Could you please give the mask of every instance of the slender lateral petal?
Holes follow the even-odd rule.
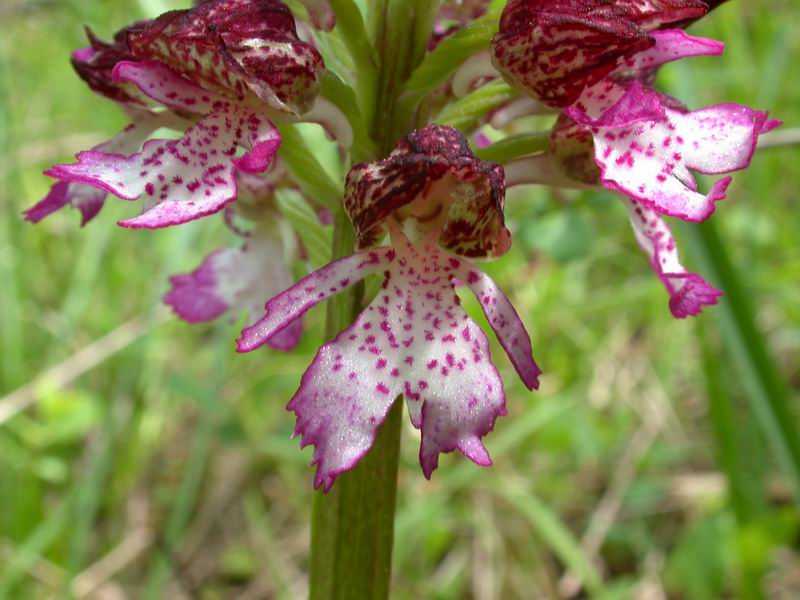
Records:
[[[145,196],[150,207],[140,216],[120,222],[122,226],[134,228],[159,228],[182,223],[217,212],[236,198],[235,168],[250,173],[262,172],[267,169],[280,144],[279,133],[268,120],[258,117],[252,109],[206,93],[201,89],[162,66],[142,63],[120,63],[115,70],[118,76],[134,82],[152,98],[167,101],[172,108],[211,112],[185,131],[181,140],[149,140],[142,146],[142,151],[128,156],[94,151],[77,154],[78,164],[52,167],[47,174],[63,180],[96,186],[129,201]],[[238,158],[234,157],[239,147],[248,151]]]
[[[682,319],[688,316],[697,316],[705,306],[717,304],[717,300],[723,293],[708,284],[702,277],[685,269],[680,262],[676,243],[668,227],[658,214],[632,201],[625,199],[625,203],[637,241],[641,247],[648,255],[653,269],[667,290],[670,296],[669,307],[674,317]]]
[[[264,231],[256,230],[242,247],[218,250],[206,257],[199,267],[190,273],[175,276],[170,279],[171,288],[163,300],[183,319],[191,323],[210,321],[229,311],[234,319],[239,313],[244,312],[248,323],[253,324],[263,312],[263,298],[271,296],[290,286],[293,280],[285,264],[282,241],[277,235]],[[303,329],[299,319],[267,341],[271,347],[282,350],[291,350],[298,342]]]
[[[713,213],[716,201],[723,199],[730,180],[730,176],[717,181],[706,195],[699,193],[690,169],[704,174],[721,174],[744,168],[749,164],[759,136],[765,129],[768,114],[735,104],[722,104],[691,112],[685,112],[665,107],[665,119],[661,121],[638,123],[626,128],[606,128],[596,131],[594,137],[596,161],[601,170],[601,181],[606,187],[616,190],[661,213],[691,221],[702,221]]]
[[[266,313],[258,322],[243,330],[242,335],[237,342],[239,352],[251,351],[264,344],[274,335],[300,317],[311,308],[333,295],[354,285],[368,275],[383,271],[394,256],[394,249],[386,247],[368,250],[336,261],[304,278],[268,301],[265,306]]]
[[[32,223],[37,223],[44,218],[68,205],[79,210],[81,214],[81,226],[85,225],[95,217],[102,208],[106,195],[106,191],[89,186],[59,181],[52,186],[46,196],[36,204],[24,212],[25,219]]]
[[[530,390],[539,388],[539,376],[542,372],[533,358],[530,338],[522,321],[508,298],[490,277],[467,263],[463,263],[457,275],[470,288],[478,299],[490,325],[495,332],[498,339],[524,384]]]

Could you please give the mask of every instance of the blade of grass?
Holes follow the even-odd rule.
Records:
[[[61,532],[67,520],[70,506],[74,500],[74,496],[69,496],[53,510],[49,514],[47,518],[33,530],[21,546],[16,549],[13,556],[0,572],[0,598],[15,598],[21,596],[16,596],[11,593],[17,584],[31,567],[54,541]]]
[[[766,510],[768,503],[763,493],[763,473],[753,473],[753,469],[746,469],[742,459],[742,449],[739,442],[740,434],[737,429],[732,396],[723,374],[723,370],[718,358],[718,353],[714,352],[705,329],[701,327],[701,340],[704,372],[712,426],[718,461],[724,471],[728,485],[728,499],[735,515],[738,529],[742,531]],[[740,555],[740,595],[745,600],[760,600],[764,599],[763,582],[764,571],[753,566],[740,540],[738,548]]]
[[[714,222],[708,221],[698,225],[682,225],[681,229],[688,241],[693,256],[702,269],[726,294],[714,312],[718,321],[724,342],[735,364],[731,374],[738,374],[738,381],[744,389],[757,423],[771,447],[783,474],[794,491],[794,500],[800,507],[800,439],[797,432],[796,419],[790,407],[790,396],[788,388],[768,350],[766,340],[755,324],[755,315],[748,296],[733,266]]]
[[[11,389],[21,384],[26,378],[25,352],[26,344],[22,328],[23,324],[20,293],[16,267],[21,262],[18,258],[15,241],[12,236],[12,221],[20,218],[10,209],[14,204],[3,202],[3,206],[0,210],[0,286],[0,332],[0,351],[2,355],[0,362],[0,389]],[[8,111],[8,90],[12,89],[5,57],[10,55],[5,52],[7,42],[0,40],[0,158],[4,168],[0,173],[0,199],[10,199],[11,193],[10,174],[17,172],[17,161],[12,149],[14,145],[11,135]]]
[[[591,597],[596,598],[604,592],[604,586],[600,574],[584,554],[578,541],[554,511],[543,502],[531,491],[518,482],[505,481],[503,485],[499,485],[493,488],[494,493],[505,500],[523,517],[542,540],[563,563],[580,578]]]

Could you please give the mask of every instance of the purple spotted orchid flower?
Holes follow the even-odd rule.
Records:
[[[353,467],[370,447],[396,396],[404,395],[413,425],[421,431],[420,463],[427,478],[437,466],[439,454],[457,449],[480,466],[492,463],[480,439],[493,428],[496,417],[506,414],[503,384],[491,359],[487,337],[462,309],[453,285],[457,278],[476,294],[489,322],[525,385],[530,389],[538,387],[539,368],[532,358],[530,338],[510,302],[492,280],[463,257],[492,257],[504,253],[510,244],[502,213],[504,190],[502,167],[475,159],[461,133],[446,127],[432,126],[410,133],[384,161],[356,165],[347,176],[345,204],[362,246],[377,243],[389,232],[389,245],[371,247],[325,266],[268,301],[263,319],[245,330],[238,342],[239,351],[250,351],[273,338],[313,306],[373,274],[383,275],[383,288],[352,325],[321,347],[288,406],[297,416],[296,434],[302,436],[302,445],[314,445],[315,486],[328,490],[340,473]]]
[[[280,137],[272,121],[314,119],[312,112],[324,66],[320,53],[297,37],[292,13],[280,0],[213,0],[188,10],[168,12],[154,21],[136,25],[119,33],[113,44],[81,50],[73,58],[77,69],[93,89],[135,110],[131,126],[109,142],[77,155],[77,164],[55,166],[45,173],[59,180],[45,199],[27,213],[32,221],[66,203],[83,206],[84,220],[90,216],[107,192],[128,200],[144,199],[144,213],[119,224],[134,228],[159,228],[178,224],[218,212],[237,198],[236,172],[261,173],[268,168],[280,145]],[[180,139],[147,139],[154,130],[163,126],[185,132]],[[89,194],[91,201],[75,200]],[[91,195],[86,186],[100,190]]]
[[[700,313],[704,305],[715,304],[721,293],[679,263],[675,242],[661,214],[692,222],[708,219],[732,180],[729,176],[716,181],[706,194],[699,192],[692,171],[707,174],[722,174],[748,167],[759,136],[779,123],[768,119],[766,113],[735,104],[721,104],[694,111],[649,87],[658,66],[687,57],[721,54],[724,45],[713,40],[691,36],[673,26],[683,26],[702,16],[710,7],[705,2],[650,1],[623,3],[598,0],[553,2],[512,0],[507,6],[492,45],[494,63],[508,80],[524,89],[537,102],[562,111],[551,133],[551,151],[507,165],[508,183],[541,183],[571,187],[602,185],[623,197],[638,241],[670,295],[670,311],[679,318]]]
[[[716,202],[724,198],[731,177],[718,180],[706,194],[700,193],[691,171],[707,174],[723,174],[748,166],[759,136],[777,123],[767,120],[767,113],[734,104],[721,104],[690,112],[676,100],[652,89],[645,83],[652,71],[665,63],[689,57],[721,54],[725,46],[718,41],[690,36],[680,29],[662,29],[671,23],[689,21],[703,15],[709,9],[705,3],[678,1],[609,2],[604,0],[544,2],[537,0],[511,0],[502,15],[500,28],[491,45],[495,64],[505,77],[542,103],[562,110],[570,119],[590,129],[602,185],[619,192],[660,213],[691,221],[702,221],[713,213]]]
[[[293,252],[287,241],[294,242],[282,226],[283,221],[274,205],[275,188],[289,186],[288,172],[278,158],[265,175],[237,173],[238,201],[225,210],[225,222],[233,232],[244,240],[240,246],[217,249],[204,258],[200,265],[190,273],[176,275],[170,278],[170,289],[163,299],[181,319],[193,324],[211,321],[226,314],[233,320],[244,312],[247,324],[252,325],[262,315],[264,298],[269,297],[290,286],[294,281],[287,264]],[[303,328],[300,318],[270,339],[267,344],[275,350],[290,351],[299,343]],[[247,229],[240,226],[240,222],[247,223]]]

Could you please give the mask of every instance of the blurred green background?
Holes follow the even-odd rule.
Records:
[[[727,41],[725,57],[695,59],[663,68],[659,84],[694,107],[732,100],[766,109],[786,122],[780,142],[761,150],[714,215],[716,230],[678,229],[687,263],[721,286],[735,278],[742,286],[699,318],[676,322],[669,314],[666,294],[635,244],[621,203],[602,192],[564,195],[533,187],[510,195],[507,210],[516,241],[511,253],[486,268],[509,293],[533,335],[535,355],[546,372],[541,391],[528,395],[495,345],[495,356],[509,392],[509,412],[486,441],[496,465],[481,470],[459,455],[446,455],[429,483],[417,465],[418,433],[407,423],[404,430],[394,565],[394,598],[563,598],[638,599],[800,598],[800,523],[795,485],[800,463],[792,458],[800,383],[800,212],[797,208],[800,153],[800,4],[795,0],[734,0],[694,27],[693,32]],[[155,232],[124,230],[113,224],[138,208],[112,198],[98,218],[81,231],[77,212],[67,209],[35,226],[22,222],[21,212],[44,195],[50,183],[41,170],[107,138],[126,123],[119,109],[90,92],[68,66],[69,51],[86,44],[81,27],[88,23],[102,39],[132,20],[180,6],[177,2],[109,2],[6,0],[0,6],[0,383],[0,598],[302,598],[305,594],[312,479],[311,454],[290,437],[294,419],[284,408],[321,338],[324,310],[310,312],[303,344],[290,356],[265,349],[245,356],[233,353],[236,323],[186,326],[159,305],[170,275],[193,268],[206,253],[232,239],[218,218]],[[760,335],[748,328],[749,305]],[[718,231],[724,252],[712,245]]]

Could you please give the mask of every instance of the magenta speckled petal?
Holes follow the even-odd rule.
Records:
[[[217,272],[219,268],[218,263],[227,264],[231,250],[218,250],[206,257],[199,267],[190,273],[175,275],[170,278],[171,288],[164,297],[164,302],[171,307],[178,316],[189,323],[198,323],[210,321],[224,314],[230,307],[218,289],[220,285],[220,278]]]
[[[302,318],[298,318],[283,329],[275,334],[267,341],[267,345],[274,350],[288,352],[294,349],[301,339],[303,332],[303,327]]]
[[[659,121],[664,119],[665,114],[661,95],[636,80],[625,87],[611,79],[606,79],[584,90],[575,105],[565,108],[564,113],[574,121],[583,125],[602,128],[615,127],[624,127],[643,121]]]
[[[292,284],[292,278],[285,263],[282,241],[278,235],[256,229],[242,247],[219,250],[207,256],[200,266],[191,273],[174,276],[170,280],[172,287],[163,299],[182,318],[188,322],[195,323],[209,321],[229,312],[233,318],[244,311],[248,323],[253,323],[262,315],[264,298],[271,297]],[[293,325],[270,339],[267,343],[274,348],[282,350],[291,350],[298,342],[303,329],[299,319]]]
[[[377,270],[384,269],[384,287],[350,327],[320,349],[288,406],[298,417],[296,433],[302,436],[302,445],[315,445],[313,464],[318,467],[314,485],[329,489],[338,474],[353,467],[368,450],[395,397],[404,395],[413,425],[422,431],[420,462],[427,478],[437,466],[439,454],[457,449],[478,464],[487,466],[491,461],[479,438],[492,430],[496,417],[506,414],[503,384],[491,360],[487,337],[461,308],[452,281],[463,261],[433,245],[414,247],[398,230],[393,233],[394,249],[377,248]],[[267,304],[268,317],[275,312],[274,322],[286,321],[307,308],[309,301],[294,295],[318,297],[316,290],[306,291],[304,281],[277,301],[282,305],[282,320],[277,313],[274,299]],[[365,264],[363,253],[349,258],[345,272],[352,273],[356,265]],[[334,263],[335,270],[342,273],[343,267]],[[327,283],[310,287],[325,288]],[[326,275],[325,280],[338,278]]]
[[[54,166],[46,173],[61,180],[83,183],[104,189],[124,199],[133,200],[144,196],[150,206],[141,216],[122,221],[120,225],[133,228],[159,228],[182,223],[217,212],[236,198],[235,166],[251,172],[260,172],[267,169],[280,144],[279,134],[270,122],[239,106],[225,101],[214,102],[214,111],[188,129],[180,140],[150,140],[144,144],[142,151],[129,156],[93,151],[78,153],[78,164]],[[238,159],[232,158],[239,147],[249,148],[248,152]]]
[[[704,306],[717,304],[717,300],[723,293],[711,286],[699,275],[687,271],[679,261],[677,246],[668,226],[657,213],[626,199],[625,203],[636,238],[640,246],[648,255],[652,267],[670,295],[669,307],[676,319],[699,314]]]
[[[313,46],[299,39],[291,11],[279,0],[215,0],[201,3],[190,10],[169,11],[140,30],[130,33],[127,43],[134,56],[143,61],[160,61],[204,88],[237,99],[243,99],[250,92],[273,110],[301,115],[311,106],[318,93],[324,66],[322,57]]]
[[[623,60],[622,65],[618,70],[623,71],[629,69],[637,71],[653,69],[667,63],[685,58],[697,56],[710,56],[721,55],[724,50],[724,44],[716,40],[687,35],[684,31],[676,29],[652,32],[651,36],[655,41],[655,45],[648,49],[637,53]]]
[[[490,277],[468,263],[463,262],[456,275],[470,288],[478,299],[489,323],[524,384],[529,390],[538,389],[541,370],[533,359],[531,341],[525,326],[508,298]]]
[[[264,344],[273,336],[314,306],[333,295],[354,285],[367,276],[384,270],[395,254],[392,248],[385,247],[364,251],[336,261],[309,275],[284,291],[276,295],[267,302],[264,308],[266,312],[262,318],[251,326],[243,330],[241,337],[237,341],[239,353],[251,351]]]
[[[757,139],[766,124],[766,113],[735,104],[722,104],[691,112],[684,112],[665,107],[666,118],[661,121],[637,123],[630,127],[597,129],[594,136],[596,161],[602,172],[601,179],[604,186],[621,192],[658,212],[690,221],[702,221],[713,213],[716,201],[723,199],[730,179],[726,178],[716,182],[707,196],[697,192],[696,184],[690,170],[708,174],[725,173],[747,167],[756,146]]]

